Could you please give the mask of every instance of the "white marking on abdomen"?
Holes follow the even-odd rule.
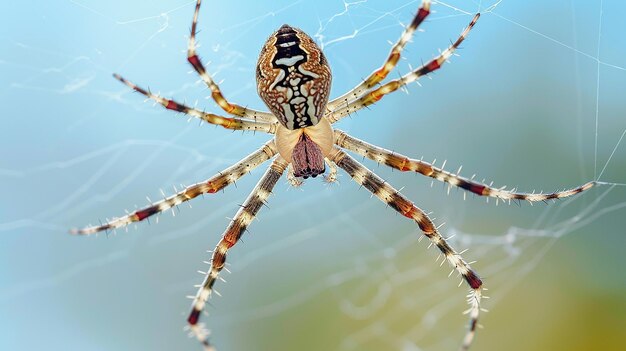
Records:
[[[310,71],[307,70],[302,67],[302,65],[301,64],[298,68],[299,71],[303,74],[307,75],[316,79],[319,78],[319,75]]]
[[[290,67],[292,66],[299,61],[303,60],[304,58],[304,56],[300,55],[296,55],[298,56],[295,56],[287,58],[282,58],[275,61],[276,64],[279,65],[284,65]]]
[[[281,82],[285,77],[285,72],[282,70],[281,69],[278,75],[277,75],[275,79],[272,83],[269,88],[269,90],[273,90],[275,89],[277,84]]]
[[[308,113],[307,113],[313,125],[315,125],[318,123],[318,119],[316,115],[316,106],[314,102],[314,97],[312,96],[308,96],[307,101],[308,109]]]
[[[290,106],[292,105],[288,104],[283,104],[285,103],[281,104],[281,105],[284,115],[285,118],[287,122],[287,128],[293,131],[294,127],[294,123],[295,117],[291,110]]]

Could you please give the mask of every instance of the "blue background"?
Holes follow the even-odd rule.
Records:
[[[162,196],[158,190],[201,181],[251,152],[269,137],[228,131],[204,125],[156,107],[111,78],[113,71],[168,96],[220,113],[184,59],[194,2],[186,1],[96,1],[11,1],[0,14],[0,100],[2,104],[0,136],[0,289],[0,350],[134,350],[199,349],[182,331],[191,296],[202,277],[197,272],[229,220],[264,170],[258,169],[224,192],[180,206],[175,218],[166,212],[157,224],[139,224],[115,235],[84,238],[67,235],[67,229],[115,216]],[[626,184],[626,144],[617,144],[626,129],[626,46],[624,42],[626,4],[616,1],[599,1],[503,1],[483,16],[451,64],[422,82],[342,121],[338,127],[362,139],[417,158],[446,160],[451,172],[463,164],[463,174],[529,191],[574,187],[602,173],[601,181]],[[447,350],[456,348],[465,329],[464,290],[434,262],[437,253],[416,242],[418,229],[343,176],[337,186],[311,180],[299,191],[281,181],[250,231],[229,256],[232,271],[216,289],[224,296],[213,300],[208,321],[220,350]],[[498,206],[454,190],[447,197],[445,188],[417,175],[399,173],[366,163],[438,219],[458,249],[471,249],[464,255],[484,277],[491,297],[476,342],[476,350],[622,350],[626,348],[625,187],[603,185],[573,199],[552,204]],[[334,1],[206,1],[200,15],[200,54],[230,100],[255,108],[265,108],[255,92],[254,71],[258,53],[267,36],[284,23],[302,28],[322,44],[334,74],[332,96],[338,96],[377,68],[418,7],[419,1]],[[397,71],[404,74],[445,47],[469,21],[473,12],[488,9],[492,2],[453,1],[433,5],[434,12],[408,47]]]

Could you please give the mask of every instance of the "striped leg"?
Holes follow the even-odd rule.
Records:
[[[421,77],[430,73],[440,68],[445,63],[464,40],[479,18],[480,14],[476,14],[470,23],[461,34],[456,41],[439,55],[427,63],[415,70],[397,79],[391,81],[383,85],[376,89],[370,91],[345,105],[343,105],[328,113],[326,117],[331,124],[336,122],[344,117],[361,109],[377,102],[384,96],[395,91],[404,86],[417,80]]]
[[[446,241],[438,231],[434,224],[427,215],[399,192],[364,166],[341,150],[335,148],[330,157],[337,165],[348,173],[354,180],[392,208],[406,217],[415,221],[424,234],[441,252],[449,263],[464,279],[471,289],[468,299],[470,306],[468,313],[470,317],[469,327],[460,349],[467,350],[471,344],[474,337],[479,316],[482,293],[482,281],[460,255]]]
[[[457,174],[451,173],[420,160],[407,158],[407,157],[376,146],[355,138],[340,130],[334,130],[335,136],[335,144],[341,147],[354,152],[370,159],[401,171],[409,171],[416,172],[460,188],[480,196],[491,197],[507,201],[514,200],[524,200],[530,202],[536,202],[569,197],[589,189],[595,185],[596,181],[591,181],[572,189],[550,193],[524,193],[516,192],[515,189],[509,190],[503,188],[494,188],[488,185],[465,178]]]
[[[262,122],[254,120],[248,120],[237,118],[230,118],[204,112],[194,108],[189,107],[176,101],[164,98],[154,94],[149,91],[138,86],[117,74],[113,74],[115,78],[137,92],[160,104],[167,109],[183,113],[200,119],[212,124],[221,126],[227,129],[238,130],[261,131],[271,134],[274,134],[276,130],[276,123]]]
[[[122,217],[116,218],[98,226],[92,226],[80,229],[72,229],[69,233],[81,235],[88,235],[103,231],[110,230],[126,226],[132,223],[141,221],[203,194],[214,193],[225,188],[249,172],[275,155],[277,151],[273,140],[237,163],[205,181],[190,186],[178,193],[152,204],[149,206],[135,211]]]
[[[212,93],[213,99],[226,113],[250,119],[268,122],[276,122],[277,120],[273,114],[246,108],[236,104],[230,103],[223,95],[217,83],[210,77],[196,52],[196,37],[199,12],[201,4],[201,0],[197,0],[192,23],[187,53],[189,62],[200,76]]]
[[[335,110],[340,104],[347,104],[351,101],[360,97],[368,90],[383,80],[395,67],[400,58],[405,45],[408,43],[419,26],[430,13],[430,0],[423,0],[422,4],[411,23],[404,31],[398,40],[393,46],[386,61],[380,68],[376,70],[367,78],[363,82],[341,96],[329,102],[327,107],[330,111]]]
[[[192,332],[203,345],[206,350],[215,350],[210,344],[208,338],[208,333],[198,321],[206,303],[212,292],[214,284],[225,265],[227,251],[237,243],[244,232],[266,200],[287,166],[287,163],[279,156],[268,169],[244,203],[238,211],[224,233],[221,239],[213,252],[211,263],[211,267],[206,276],[193,301],[191,311],[188,317],[187,321]]]

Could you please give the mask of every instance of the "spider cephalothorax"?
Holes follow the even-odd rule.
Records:
[[[204,346],[205,351],[215,351],[209,340],[207,332],[199,320],[221,271],[225,268],[227,252],[237,243],[260,209],[285,171],[291,185],[303,184],[297,177],[314,177],[324,172],[326,164],[330,169],[326,181],[336,181],[337,167],[342,169],[356,182],[397,212],[414,221],[422,232],[466,283],[469,288],[469,326],[461,346],[462,351],[469,348],[476,332],[483,289],[481,279],[460,254],[452,248],[425,211],[416,206],[396,189],[345,152],[347,150],[397,170],[415,172],[463,189],[478,196],[492,197],[502,201],[521,200],[532,202],[568,197],[589,189],[596,183],[590,182],[572,189],[551,193],[525,193],[497,188],[448,172],[429,163],[393,152],[355,138],[340,130],[333,130],[332,124],[352,113],[377,102],[385,96],[438,69],[451,57],[479,18],[479,14],[475,15],[456,41],[434,58],[398,78],[382,83],[396,65],[405,46],[419,26],[430,13],[431,0],[424,0],[419,10],[390,51],[383,65],[352,89],[329,102],[331,71],[321,50],[310,37],[298,29],[285,25],[269,37],[261,52],[257,67],[257,82],[259,94],[272,113],[247,108],[229,101],[224,97],[218,85],[207,72],[196,52],[196,32],[201,0],[197,0],[189,40],[187,59],[211,91],[211,97],[230,117],[209,113],[157,95],[117,75],[115,77],[135,91],[157,102],[167,109],[187,114],[212,124],[235,130],[257,131],[276,135],[273,139],[237,163],[208,179],[192,185],[173,195],[97,226],[90,226],[72,232],[84,235],[120,228],[134,222],[142,221],[201,195],[215,193],[227,187],[266,161],[273,159],[272,163],[233,218],[213,251],[210,267],[194,298],[187,321],[191,332]]]
[[[331,84],[331,72],[324,54],[311,37],[302,31],[285,24],[270,36],[261,50],[256,70],[257,88],[259,95],[281,124],[276,137],[279,153],[287,160],[292,161],[295,177],[316,177],[325,171],[324,159],[332,147],[332,130],[328,123],[314,132],[304,130],[316,126],[323,120]]]

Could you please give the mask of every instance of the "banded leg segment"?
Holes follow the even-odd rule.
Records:
[[[386,78],[389,73],[394,69],[401,56],[401,54],[406,44],[408,43],[419,26],[430,13],[430,0],[424,0],[421,6],[410,24],[404,31],[398,40],[393,46],[387,59],[381,67],[375,71],[361,83],[341,96],[329,102],[327,108],[331,111],[335,109],[342,104],[348,104],[349,102],[362,96],[362,94]]]
[[[187,53],[188,61],[199,75],[211,91],[211,95],[213,99],[223,110],[229,114],[249,119],[270,122],[277,122],[276,116],[268,112],[264,112],[246,108],[236,104],[230,103],[223,95],[218,85],[209,75],[196,52],[196,38],[198,18],[201,4],[201,0],[197,0],[192,23]]]
[[[244,203],[238,211],[224,233],[221,239],[214,250],[211,262],[211,267],[206,276],[192,303],[192,308],[187,320],[191,330],[198,340],[202,343],[206,350],[215,350],[210,344],[207,337],[207,332],[198,322],[202,311],[213,290],[214,283],[218,278],[220,271],[224,268],[227,251],[237,243],[268,197],[287,167],[287,163],[279,156],[268,169]]]
[[[406,198],[402,194],[360,163],[339,149],[335,149],[331,154],[330,158],[351,176],[353,180],[364,187],[386,204],[404,216],[415,221],[424,234],[441,252],[450,265],[462,276],[471,289],[468,299],[470,306],[468,313],[470,317],[469,326],[461,347],[462,351],[468,349],[474,338],[480,311],[480,303],[482,295],[482,281],[469,265],[446,241],[441,235],[432,221],[425,213]]]
[[[170,99],[167,99],[152,93],[144,88],[140,87],[117,74],[113,74],[115,78],[137,92],[158,103],[167,109],[186,114],[200,119],[212,124],[221,126],[227,129],[236,130],[261,131],[270,134],[275,134],[276,130],[276,123],[262,122],[237,118],[230,118],[204,112],[194,108],[189,107],[183,104]]]
[[[135,211],[125,216],[114,219],[98,226],[92,226],[80,229],[72,229],[69,233],[81,235],[88,235],[103,231],[115,229],[126,226],[134,222],[142,221],[152,216],[160,213],[203,194],[211,194],[223,189],[275,155],[277,151],[273,140],[237,163],[205,181],[189,186],[180,192],[155,203],[147,207]]]
[[[430,61],[411,72],[397,79],[390,81],[376,89],[372,90],[356,99],[351,101],[347,105],[343,105],[328,113],[326,116],[331,124],[336,122],[346,116],[379,101],[384,96],[393,92],[406,85],[418,80],[420,78],[438,69],[451,57],[454,52],[465,39],[479,18],[481,14],[476,14],[470,23],[461,34],[456,41],[439,55]]]
[[[377,162],[402,171],[412,171],[461,188],[465,190],[480,196],[491,197],[507,201],[510,200],[522,200],[530,202],[536,202],[569,197],[589,189],[595,185],[595,181],[588,182],[578,187],[562,191],[550,193],[526,193],[516,192],[515,189],[509,190],[502,188],[495,188],[485,184],[468,179],[434,166],[429,163],[419,160],[409,158],[405,156],[368,143],[359,139],[355,138],[340,130],[334,130],[335,136],[335,144]]]

